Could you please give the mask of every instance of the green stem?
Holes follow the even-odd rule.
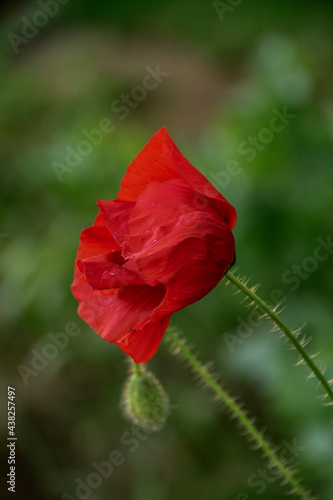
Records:
[[[328,396],[333,402],[333,391],[329,383],[324,376],[322,372],[315,363],[312,358],[305,350],[294,334],[285,324],[274,310],[267,305],[265,301],[260,298],[253,289],[251,289],[232,273],[230,271],[225,274],[225,277],[244,293],[264,311],[287,337],[296,350],[297,350],[305,364],[307,364],[313,374],[318,380],[324,388],[326,393],[324,397]]]
[[[133,360],[132,362],[132,368],[135,374],[140,377],[142,376],[142,370],[144,369],[142,365],[141,367],[141,364],[136,364]]]
[[[279,471],[289,485],[293,487],[293,492],[297,493],[302,500],[313,500],[299,482],[280,460],[268,442],[247,416],[241,408],[225,391],[213,378],[208,371],[192,353],[185,343],[174,330],[168,328],[167,334],[171,343],[176,349],[187,361],[196,373],[227,407],[232,414],[247,431],[251,436],[258,446],[270,460],[272,465]]]

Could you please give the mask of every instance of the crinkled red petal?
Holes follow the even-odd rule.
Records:
[[[197,169],[193,167],[189,161],[183,156],[168,134],[165,127],[155,133],[147,144],[129,166],[121,184],[121,188],[117,196],[117,200],[130,201],[136,201],[138,197],[147,187],[153,181],[162,182],[178,178],[185,180],[194,190],[203,195],[223,203],[223,208],[222,216],[226,224],[232,229],[236,222],[236,212],[234,208]]]

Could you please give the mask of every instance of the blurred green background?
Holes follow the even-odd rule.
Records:
[[[332,232],[333,136],[333,9],[329,2],[246,1],[213,3],[201,0],[104,2],[69,0],[69,2],[10,2],[2,4],[1,45],[1,192],[3,201],[0,219],[2,433],[6,437],[6,385],[16,386],[17,428],[17,497],[21,499],[91,498],[95,500],[244,500],[285,498],[287,491],[274,476],[208,392],[203,391],[164,343],[148,365],[163,383],[175,408],[161,433],[133,438],[131,425],[122,416],[118,403],[128,368],[125,355],[115,346],[102,340],[77,315],[77,303],[69,291],[80,230],[92,224],[97,213],[96,200],[115,198],[125,169],[153,133],[163,125],[187,158],[217,186],[239,212],[235,233],[239,271],[253,277],[252,283],[261,283],[261,295],[269,300],[272,290],[280,288],[286,308],[282,316],[293,329],[306,323],[305,331],[312,336],[309,352],[321,352],[317,360],[327,366],[327,376],[333,377],[332,303],[333,281],[333,255],[326,251],[326,261],[312,260],[320,237],[326,242]],[[322,406],[316,384],[304,367],[294,367],[298,357],[271,331],[270,323],[244,330],[249,312],[223,283],[201,301],[173,315],[173,324],[180,327],[203,361],[213,360],[221,381],[232,394],[238,394],[274,443],[284,449],[297,445],[290,464],[297,467],[305,481],[322,500],[333,499],[333,452],[332,407]],[[75,150],[85,137],[82,131],[96,129],[104,118],[112,120],[115,129],[59,177],[53,162],[64,164],[68,146]],[[92,462],[105,462],[113,450],[119,450],[126,459],[89,494],[76,496],[77,477],[84,481],[95,471]],[[132,101],[126,112],[117,111],[118,99],[142,84],[148,69],[157,67],[169,74],[141,100]],[[71,321],[81,331],[58,349],[49,334],[62,333]],[[284,107],[294,116],[277,132],[263,131]],[[33,358],[45,352],[52,358],[40,362],[40,369],[22,376],[22,366],[32,369]],[[3,441],[1,452],[3,476],[7,473],[7,450]],[[246,145],[255,138],[255,146]]]

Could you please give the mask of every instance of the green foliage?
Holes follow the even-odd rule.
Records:
[[[35,1],[8,6],[2,23],[0,117],[1,181],[2,205],[0,225],[1,380],[17,388],[17,420],[20,467],[17,497],[23,500],[60,498],[65,491],[75,497],[75,478],[90,475],[93,461],[105,461],[112,450],[119,449],[127,459],[92,495],[93,500],[162,500],[166,499],[281,500],[281,490],[258,456],[247,448],[233,423],[200,390],[163,345],[148,365],[169,393],[171,402],[177,406],[159,434],[139,434],[123,419],[118,403],[126,372],[122,351],[98,337],[77,315],[77,304],[70,292],[75,256],[81,229],[91,225],[97,213],[96,199],[114,199],[125,169],[153,133],[164,124],[177,145],[237,209],[238,219],[235,229],[238,271],[261,284],[260,295],[269,301],[274,288],[282,292],[285,322],[296,330],[306,321],[306,331],[311,337],[310,352],[321,352],[315,361],[326,366],[327,378],[333,377],[332,254],[309,271],[319,237],[325,241],[332,233],[333,168],[332,47],[332,8],[329,3],[297,2],[242,2],[221,22],[211,2],[114,2],[70,1],[15,55],[6,34],[22,30],[21,16],[31,17],[39,6]],[[302,449],[294,463],[315,493],[325,500],[333,498],[331,409],[315,399],[316,381],[304,382],[305,367],[295,368],[295,352],[289,352],[265,323],[249,324],[248,311],[239,304],[239,297],[221,285],[199,302],[173,315],[173,320],[205,359],[212,359],[225,387],[240,397],[261,428],[266,428],[274,443],[297,443]],[[171,75],[123,120],[111,108],[112,103],[141,83],[147,67],[158,64]],[[115,127],[78,165],[65,172],[60,183],[52,164],[65,162],[67,147],[75,149],[85,137],[81,131],[97,129],[104,118],[112,120]],[[260,131],[270,127],[274,109],[283,110],[297,116],[266,144],[248,145],[250,138],[270,137]],[[17,369],[21,364],[32,370],[25,384]],[[75,322],[80,333],[72,337],[65,332],[70,322]],[[53,359],[43,356],[52,351],[57,353]],[[230,170],[230,162],[237,162],[238,169]]]

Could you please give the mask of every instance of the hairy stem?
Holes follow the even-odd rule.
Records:
[[[280,472],[286,483],[292,487],[292,492],[296,494],[303,500],[313,500],[313,497],[309,495],[294,475],[286,467],[281,461],[269,443],[247,416],[240,406],[227,393],[214,378],[200,361],[195,357],[187,346],[185,341],[173,329],[169,328],[166,332],[172,346],[175,347],[175,352],[181,354],[186,360],[193,370],[200,378],[217,396],[230,412],[246,430],[256,444],[258,448],[262,450],[274,468]]]
[[[133,361],[131,362],[133,371],[138,377],[141,377],[142,375],[142,370],[144,370],[144,367],[138,364],[137,364]]]
[[[333,391],[329,381],[327,381],[324,375],[313,360],[311,356],[306,352],[304,348],[295,335],[285,324],[281,319],[276,311],[267,305],[265,301],[258,296],[254,289],[249,288],[244,281],[236,277],[233,273],[229,271],[225,275],[226,278],[245,294],[264,311],[287,337],[293,346],[298,352],[304,363],[308,366],[312,373],[318,380],[323,387],[325,391],[324,399],[328,396],[333,403]]]

